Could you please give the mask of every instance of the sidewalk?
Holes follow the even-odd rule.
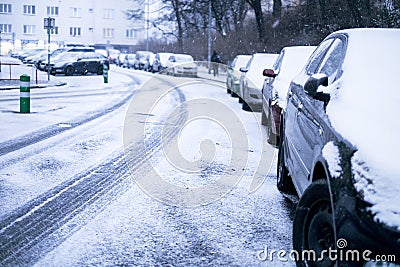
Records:
[[[216,81],[226,83],[226,77],[227,79],[226,72],[226,71],[221,68],[223,67],[220,67],[218,76],[214,76],[211,70],[211,73],[208,72],[208,68],[207,68],[204,66],[199,66],[198,69],[198,77]]]
[[[55,77],[50,74],[50,81],[48,81],[48,77],[47,73],[42,71],[36,70],[36,68],[32,66],[27,66],[22,64],[20,60],[14,58],[1,56],[0,58],[1,62],[0,83],[0,90],[4,90],[19,89],[20,83],[19,79],[22,74],[26,74],[30,76],[31,88],[41,88],[51,86],[57,86],[66,85],[66,81],[62,81],[62,77]],[[19,65],[13,65],[17,63]]]

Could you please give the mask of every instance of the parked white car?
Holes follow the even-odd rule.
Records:
[[[152,67],[153,72],[160,72],[167,68],[168,60],[173,53],[162,52],[155,54],[155,58],[153,64],[153,69]]]
[[[174,76],[190,76],[197,77],[198,70],[197,66],[194,62],[194,60],[192,56],[187,54],[174,54],[169,57],[169,59],[167,64],[168,70],[167,68],[167,73]]]
[[[277,54],[257,53],[252,55],[251,59],[248,62],[246,67],[241,67],[240,70],[242,74],[240,78],[240,82],[239,103],[242,103],[242,109],[248,111],[252,109],[257,110],[261,110],[262,106],[262,95],[261,90],[263,86],[264,79],[263,74],[263,70],[266,68],[272,68],[272,67],[278,56]]]

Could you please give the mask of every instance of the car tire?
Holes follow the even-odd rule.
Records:
[[[285,164],[284,145],[284,139],[280,144],[278,152],[277,171],[277,186],[278,190],[284,193],[294,193],[295,191],[293,183],[288,170]]]
[[[228,89],[227,87],[227,94],[231,94],[231,89]]]
[[[243,99],[239,96],[238,102],[241,103],[243,103]]]
[[[242,100],[242,110],[247,111],[251,111],[251,109],[249,105],[248,105],[246,101]]]
[[[328,257],[327,253],[322,252],[335,249],[336,240],[335,235],[335,229],[333,217],[332,207],[328,185],[326,179],[319,179],[311,184],[305,191],[299,201],[295,214],[293,225],[293,249],[302,255],[302,251],[311,251],[315,252],[318,261],[314,261],[307,259],[300,259],[296,262],[297,266],[336,266],[334,262]],[[319,259],[320,256],[325,256],[322,260]]]
[[[65,70],[65,75],[68,76],[72,76],[74,74],[74,70],[75,71],[73,66],[67,66]]]
[[[174,68],[173,70],[172,68],[172,76],[175,76],[176,78],[177,75]]]

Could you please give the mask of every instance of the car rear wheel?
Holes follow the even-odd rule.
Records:
[[[72,66],[67,66],[66,70],[65,71],[65,75],[68,76],[72,76],[74,73],[74,67]]]
[[[278,153],[277,172],[277,187],[281,192],[290,193],[294,192],[295,190],[288,170],[285,164],[284,151],[284,141],[283,139],[280,145]]]
[[[249,105],[243,100],[242,101],[242,110],[249,111],[251,110]]]
[[[336,242],[333,215],[328,185],[326,180],[321,179],[312,183],[306,190],[299,201],[295,214],[293,225],[293,249],[298,252],[301,257],[297,262],[297,266],[335,266],[336,262],[331,260],[327,252],[329,249],[334,251]],[[304,258],[302,251],[313,252],[311,253],[304,253]],[[313,255],[315,252],[315,258]]]

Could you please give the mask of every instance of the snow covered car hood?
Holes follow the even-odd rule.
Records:
[[[349,40],[345,59],[342,67],[343,73],[341,78],[324,90],[330,93],[331,99],[327,107],[327,113],[332,126],[346,139],[356,146],[357,150],[352,159],[352,170],[355,181],[355,189],[361,193],[366,201],[372,204],[371,211],[374,215],[375,220],[400,230],[400,169],[397,162],[400,151],[400,76],[398,72],[400,68],[400,29],[376,30],[366,29],[361,31],[347,31]],[[365,41],[365,36],[373,37]]]

